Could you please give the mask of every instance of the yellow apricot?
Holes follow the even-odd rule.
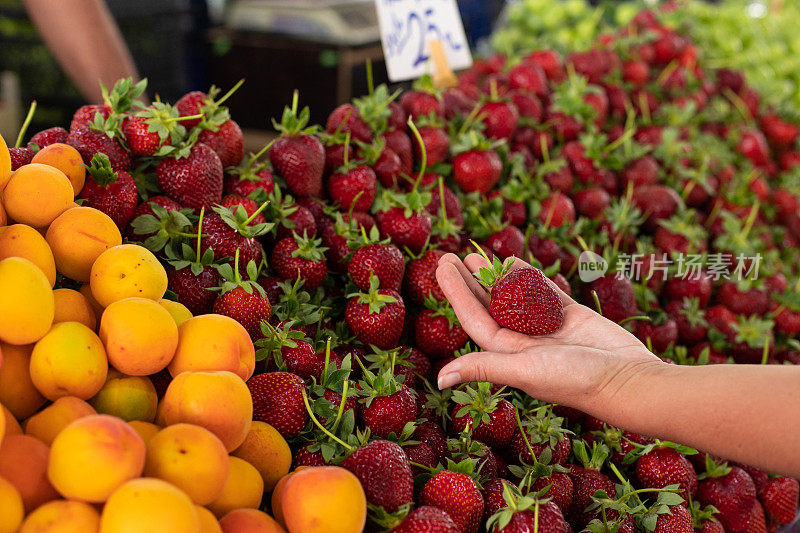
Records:
[[[54,323],[68,322],[72,321],[79,322],[83,324],[93,331],[96,329],[97,319],[94,309],[85,296],[78,291],[66,288],[60,288],[53,291],[55,308],[54,319]]]
[[[34,414],[46,401],[34,384],[30,375],[30,362],[33,345],[11,345],[0,342],[0,349],[3,355],[3,361],[0,367],[0,402],[8,408],[18,420],[22,420]]]
[[[64,173],[51,166],[36,163],[32,163],[23,166],[13,172],[3,192],[3,199],[5,208],[9,217],[17,222],[40,228],[46,227],[57,217],[73,205],[74,193],[72,184]]]
[[[237,457],[230,456],[230,473],[218,498],[207,506],[218,518],[236,509],[247,508],[257,509],[260,504],[264,490],[263,481],[257,470],[248,462]]]
[[[0,135],[0,191],[2,191],[10,179],[11,173],[11,165],[10,152],[4,139]]]
[[[118,417],[128,422],[135,420],[150,422],[154,421],[158,401],[155,388],[149,378],[145,376],[129,376],[112,369],[108,374],[106,382],[98,393],[91,399],[91,403],[98,413],[106,414]]]
[[[100,513],[92,506],[83,502],[63,500],[58,500],[44,504],[27,516],[18,533],[94,533],[99,531],[100,521]]]
[[[162,428],[158,425],[154,423],[135,420],[129,421],[129,424],[139,435],[146,444],[148,443],[151,438],[159,432]]]
[[[26,259],[14,257],[0,260],[0,332],[0,340],[7,343],[19,345],[34,343],[44,336],[52,325],[54,314],[54,300],[52,288],[45,274],[33,263]]]
[[[195,505],[195,509],[198,515],[200,523],[200,528],[199,533],[222,533],[222,530],[217,519],[211,511],[204,507]]]
[[[119,418],[106,415],[91,415],[76,420],[58,434],[52,444],[48,469],[48,478],[55,488],[66,498],[93,503],[102,503],[119,487],[129,480],[141,476],[145,458],[145,444],[133,428]]]
[[[335,466],[322,466],[303,469],[293,474],[287,479],[281,501],[283,518],[287,529],[292,532],[324,531],[328,533],[358,533],[363,530],[366,516],[366,497],[358,479],[346,469]]]
[[[165,368],[173,358],[178,342],[178,329],[169,312],[156,302],[145,298],[133,297],[113,302],[106,308],[101,317],[99,335],[105,345],[109,362],[123,373],[134,376],[144,376],[154,374]]]
[[[140,297],[160,301],[167,289],[167,278],[165,269],[154,255],[144,247],[132,244],[123,244],[109,249],[102,253],[92,265],[90,276],[90,283],[92,291],[97,301],[105,307],[116,301],[131,297]]]
[[[289,472],[292,460],[291,450],[283,437],[273,426],[261,421],[253,421],[245,440],[232,454],[247,461],[255,467],[261,475],[264,482],[265,491],[272,491],[279,480]]]
[[[207,505],[219,497],[229,476],[229,458],[225,447],[218,437],[205,428],[191,424],[180,423],[164,428],[151,438],[147,444],[147,452],[144,475],[150,477],[155,477],[170,482],[187,494],[195,504]]]
[[[245,328],[237,321],[227,316],[216,314],[207,314],[194,317],[182,324],[179,329],[179,341],[175,356],[169,367],[170,373],[174,376],[186,371],[225,370],[236,374],[245,381],[252,375],[255,367],[255,353],[253,343]]]
[[[30,368],[32,382],[47,399],[54,400],[63,396],[75,396],[81,399],[87,400],[99,392],[106,380],[108,369],[108,363],[102,342],[92,330],[79,322],[64,322],[55,325],[34,347],[31,357]]]
[[[220,519],[219,523],[222,528],[223,533],[285,533],[283,527],[267,514],[262,511],[255,509],[238,509],[230,512]]]
[[[16,488],[8,481],[0,476],[0,533],[16,533],[24,517],[24,509],[22,499]]]
[[[162,298],[158,303],[168,311],[178,327],[185,322],[193,317],[191,311],[181,303]]]
[[[23,224],[15,224],[10,226],[0,227],[0,260],[10,257],[21,257],[29,260],[42,270],[49,282],[51,287],[55,284],[56,276],[56,269],[52,251],[43,236],[38,231],[31,227]]]
[[[56,436],[66,427],[79,418],[96,414],[96,412],[92,406],[83,400],[72,396],[65,396],[55,400],[53,403],[29,418],[25,423],[25,433],[37,438],[46,444],[51,445]]]
[[[122,243],[122,239],[119,229],[110,217],[101,211],[90,207],[74,207],[65,211],[54,220],[48,228],[45,237],[53,253],[57,270],[65,276],[80,282],[89,282],[92,265],[104,251]]]
[[[150,478],[141,478],[127,482],[116,490],[108,499],[101,515],[101,533],[197,533],[201,525],[194,506],[187,495],[174,486],[162,480]]]
[[[64,173],[70,181],[73,188],[74,195],[78,195],[84,186],[86,171],[81,154],[73,147],[63,143],[53,143],[43,148],[36,153],[32,159],[31,163],[39,163],[51,166],[56,168]]]

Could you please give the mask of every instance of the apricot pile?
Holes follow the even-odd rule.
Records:
[[[246,329],[233,319],[218,315],[193,316],[185,306],[165,298],[167,278],[163,265],[145,247],[122,243],[120,231],[108,216],[94,208],[75,205],[74,198],[84,185],[85,170],[79,154],[67,145],[53,144],[38,152],[31,163],[10,172],[8,149],[0,137],[0,393],[0,533],[64,532],[113,533],[169,531],[178,533],[320,531],[308,525],[319,509],[302,520],[296,517],[307,512],[293,503],[298,496],[284,496],[277,520],[268,514],[270,494],[289,473],[292,459],[289,446],[277,430],[265,422],[253,422],[253,402],[245,382],[255,370],[255,349]],[[366,506],[359,482],[342,468],[308,469],[294,481],[284,483],[288,494],[302,494],[323,487],[356,499],[352,531],[361,531]]]

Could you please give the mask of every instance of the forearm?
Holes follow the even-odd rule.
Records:
[[[47,45],[54,54],[62,67],[88,101],[99,104],[102,100],[99,84],[100,80],[107,86],[111,86],[117,79],[127,77],[138,78],[135,66],[121,35],[103,0],[25,0],[27,9]]]
[[[638,433],[685,444],[733,460],[763,468],[769,471],[800,477],[800,368],[783,366],[732,365],[683,366],[660,364],[653,364],[634,369],[629,376],[621,376],[617,387],[611,382],[603,398],[588,407],[589,412],[613,424]]]

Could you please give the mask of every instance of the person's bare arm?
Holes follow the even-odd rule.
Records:
[[[109,89],[117,79],[128,77],[138,79],[136,68],[128,49],[116,24],[103,0],[24,0],[28,13],[48,46],[64,70],[89,102],[101,104],[102,98],[99,84],[101,80]]]
[[[445,366],[439,373],[439,388],[471,381],[489,381],[516,387],[541,400],[572,406],[617,426],[641,434],[682,443],[730,459],[760,467],[770,471],[800,477],[800,367],[735,365],[681,366],[666,364],[649,352],[644,345],[629,332],[558,291],[564,305],[564,325],[552,336],[530,337],[499,327],[486,310],[489,296],[472,276],[486,261],[474,253],[463,262],[450,253],[441,259],[437,274],[438,282],[468,334],[485,351],[465,355]],[[517,260],[516,267],[526,264]]]

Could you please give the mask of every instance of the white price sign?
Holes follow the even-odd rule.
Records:
[[[394,82],[420,77],[431,70],[430,49],[429,42],[436,39],[442,44],[449,66],[455,70],[467,68],[473,64],[458,8],[455,0],[375,0],[380,28],[382,43],[389,79]]]

